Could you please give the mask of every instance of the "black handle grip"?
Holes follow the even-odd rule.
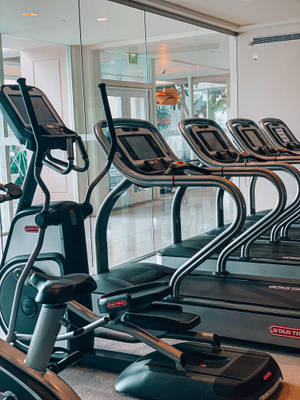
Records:
[[[111,141],[111,145],[110,150],[108,156],[108,160],[110,163],[113,159],[116,150],[117,142],[116,134],[112,117],[108,100],[106,89],[106,84],[102,83],[98,85],[100,91],[104,109],[107,123],[110,135]]]
[[[0,184],[0,191],[2,191],[6,193],[5,195],[0,195],[0,203],[11,200],[20,198],[22,196],[22,192],[21,188],[17,185],[13,183],[9,183],[7,184]]]
[[[45,159],[44,157],[43,163],[52,169],[61,174],[65,175],[73,170],[79,172],[83,172],[87,170],[89,166],[89,160],[87,152],[80,136],[74,137],[70,137],[66,139],[67,143],[67,162],[63,160],[59,159],[55,157],[48,151]],[[81,166],[74,164],[74,155],[73,142],[78,146],[79,152],[83,161],[83,165]]]
[[[74,165],[73,169],[78,172],[84,172],[88,169],[89,165],[89,160],[87,152],[82,140],[82,139],[79,135],[76,139],[76,143],[79,149],[80,154],[83,161],[83,166],[81,167]]]

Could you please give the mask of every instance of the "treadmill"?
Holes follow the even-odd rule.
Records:
[[[164,300],[173,304],[180,304],[184,310],[201,315],[203,330],[213,331],[223,337],[230,338],[294,348],[300,348],[300,307],[300,280],[296,279],[247,275],[247,268],[243,269],[244,274],[236,274],[226,271],[205,271],[198,269],[206,259],[198,254],[174,272],[171,279],[172,296]],[[167,144],[156,128],[148,122],[139,120],[125,119],[115,119],[114,124],[117,136],[118,146],[114,161],[114,165],[125,178],[104,201],[98,215],[96,230],[96,240],[108,241],[104,233],[112,204],[130,185],[135,184],[142,186],[153,187],[162,185],[163,172],[168,170],[169,164],[163,161],[175,157]],[[96,140],[107,153],[109,148],[109,135],[106,121],[99,121],[95,127]],[[103,252],[98,254],[99,274],[104,274],[115,269],[106,264],[107,253],[104,242]],[[145,153],[145,149],[152,154],[153,158],[142,158]],[[162,153],[158,156],[156,148],[157,143]],[[179,177],[173,175],[174,187]],[[104,268],[101,272],[101,261],[104,257]],[[240,240],[234,239],[229,245],[235,244]],[[182,165],[186,163],[176,161],[176,165]],[[188,180],[192,179],[193,175],[184,177]],[[202,255],[207,254],[204,247]]]
[[[300,143],[299,141],[289,128],[285,122],[280,119],[276,118],[268,117],[269,118],[264,118],[259,121],[259,124],[261,128],[275,147],[278,149],[284,148],[289,151],[289,153],[293,155],[300,156]]]
[[[237,146],[243,151],[245,151],[251,156],[257,157],[261,160],[269,161],[271,160],[292,162],[293,164],[297,164],[297,155],[290,156],[286,156],[292,152],[286,147],[281,147],[280,149],[272,143],[255,122],[249,119],[232,119],[227,122],[227,126]],[[300,235],[300,228],[297,220],[300,216],[300,209],[298,209],[286,219],[285,223],[281,227],[280,237],[288,240],[299,241]],[[273,232],[273,238],[274,240],[279,232],[279,228]],[[290,229],[294,223],[296,223],[295,228]],[[296,160],[292,161],[290,157],[294,157]]]

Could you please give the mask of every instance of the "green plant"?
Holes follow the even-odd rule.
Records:
[[[10,171],[11,175],[17,175],[17,177],[14,183],[15,183],[20,186],[22,186],[26,172],[27,168],[27,157],[26,150],[22,150],[19,146],[12,145],[10,149],[10,160],[9,158]]]
[[[157,126],[159,130],[166,129],[170,126],[171,121],[171,117],[170,113],[168,109],[170,106],[166,106],[161,105],[157,106]]]
[[[224,113],[226,111],[227,107],[227,95],[226,88],[212,88],[214,89],[209,89],[209,93],[208,112],[208,118],[216,120],[216,115],[219,111],[220,112]]]

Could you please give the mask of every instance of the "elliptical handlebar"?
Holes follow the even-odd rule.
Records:
[[[88,155],[82,140],[80,136],[74,137],[67,137],[66,141],[67,153],[67,162],[63,160],[57,158],[51,155],[50,151],[47,151],[46,157],[43,161],[43,163],[60,174],[65,175],[69,173],[73,170],[77,172],[85,172],[89,166],[89,162]],[[80,166],[74,164],[74,150],[73,146],[74,142],[78,147],[79,151],[84,164]]]
[[[105,113],[107,124],[109,130],[110,136],[110,147],[108,151],[107,160],[105,165],[103,169],[94,180],[90,185],[87,191],[85,199],[83,204],[89,204],[92,193],[96,185],[99,183],[109,170],[114,159],[117,147],[117,138],[112,117],[110,109],[106,89],[106,85],[103,83],[99,83],[98,87],[100,91],[102,101]]]
[[[22,96],[29,121],[31,125],[33,135],[35,140],[36,148],[34,163],[34,176],[37,183],[40,187],[45,197],[43,208],[41,212],[47,212],[49,208],[50,202],[50,193],[47,187],[41,177],[41,173],[42,169],[45,150],[45,144],[42,137],[37,119],[30,96],[26,84],[26,78],[19,78],[17,81]]]
[[[32,130],[36,145],[35,162],[35,167],[42,167],[43,159],[43,153],[44,145],[41,134],[40,129],[35,112],[33,106],[26,84],[26,78],[18,78],[17,80],[24,103],[25,107]]]
[[[2,195],[0,195],[0,203],[2,203],[11,200],[17,199],[21,197],[22,193],[22,192],[21,188],[17,185],[13,183],[9,183],[7,184],[0,184],[0,191],[2,191],[6,194]]]
[[[104,109],[108,127],[110,133],[110,137],[111,147],[107,159],[112,162],[117,145],[117,139],[113,121],[110,109],[106,90],[106,85],[103,83],[99,83],[98,87],[100,91]]]

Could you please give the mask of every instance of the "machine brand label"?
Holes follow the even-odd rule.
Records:
[[[107,303],[106,306],[109,309],[120,307],[123,307],[127,305],[127,301],[125,300],[115,300],[117,301],[112,301]]]
[[[275,325],[271,325],[270,328],[270,333],[274,336],[278,336],[296,339],[300,339],[300,328],[296,328],[283,326]]]
[[[25,231],[28,233],[38,233],[39,231],[39,227],[37,226],[32,225],[28,225],[26,226],[25,227]]]
[[[294,286],[289,286],[281,285],[271,284],[273,285],[269,285],[269,289],[281,290],[286,291],[300,291],[300,287]]]

